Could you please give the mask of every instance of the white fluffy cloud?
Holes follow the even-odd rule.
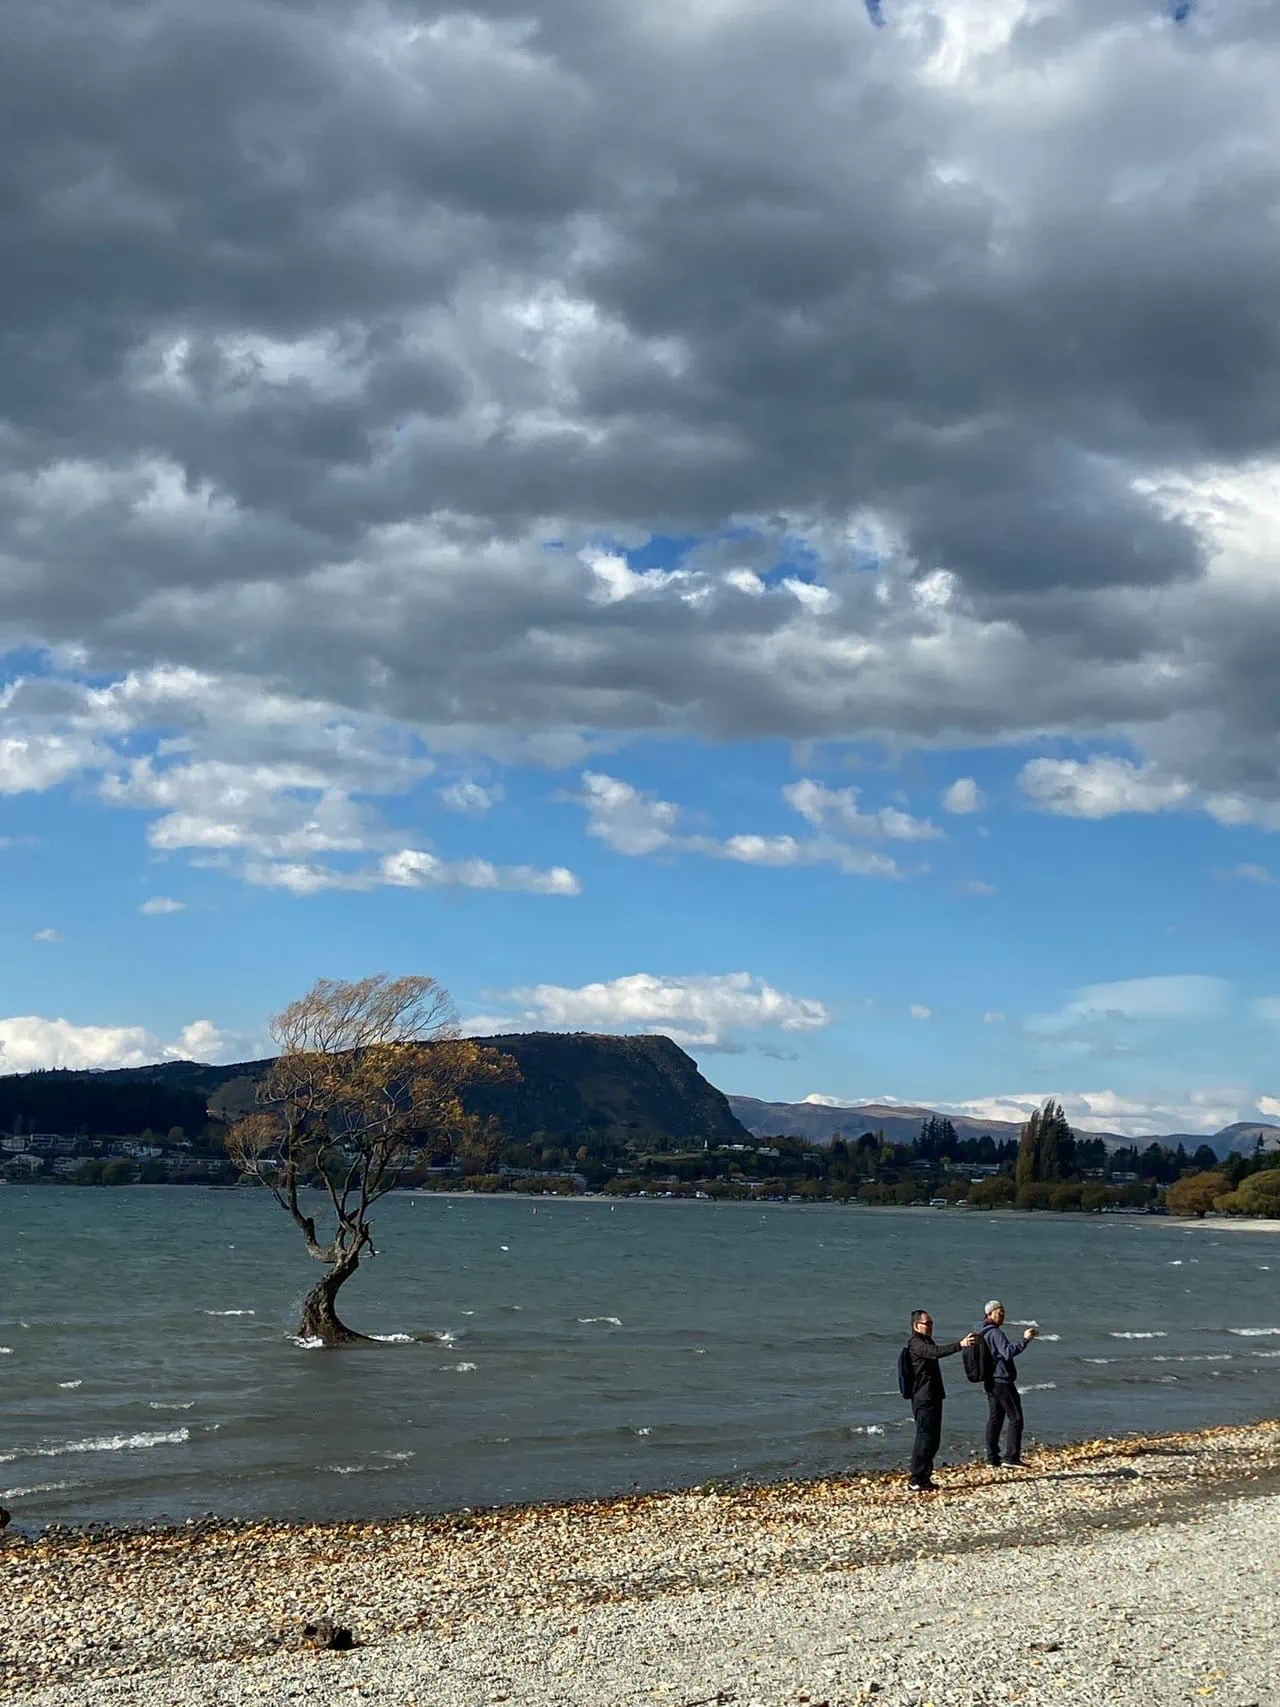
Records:
[[[62,932],[51,926],[34,931],[32,940],[42,943],[58,943],[65,940]]]
[[[1025,764],[1018,778],[1023,791],[1039,808],[1059,815],[1099,819],[1123,813],[1151,813],[1186,805],[1195,793],[1191,785],[1181,779],[1162,776],[1154,765],[1139,766],[1126,759],[1098,757],[1085,761],[1040,758]]]
[[[186,852],[196,863],[225,867],[250,883],[303,895],[330,889],[366,890],[377,886],[509,889],[538,894],[575,894],[581,885],[565,868],[498,867],[483,859],[446,860],[404,843],[404,832],[385,823],[378,801],[411,791],[434,767],[414,733],[368,715],[352,716],[329,704],[258,691],[243,681],[219,680],[196,670],[156,667],[98,688],[63,676],[18,678],[0,696],[0,725],[15,719],[26,731],[0,754],[0,789],[41,791],[77,774],[95,777],[102,802],[151,812],[147,841],[159,852]],[[502,799],[502,789],[466,781],[442,791],[444,805],[476,816]],[[127,750],[139,735],[158,726],[173,730],[150,755],[132,756]],[[179,905],[160,898],[139,911],[175,911]],[[351,863],[362,854],[382,856],[371,863]]]
[[[803,779],[783,788],[783,797],[812,827],[833,837],[846,836],[882,838],[909,841],[936,839],[942,834],[929,821],[917,819],[889,805],[866,813],[859,806],[859,792],[856,788],[830,789],[811,779]]]
[[[828,1026],[831,1017],[821,1000],[787,994],[748,972],[717,975],[669,976],[640,973],[576,987],[543,984],[504,991],[501,999],[514,1005],[518,1011],[504,1016],[485,1015],[469,1020],[466,1029],[477,1036],[494,1030],[536,1029],[641,1032],[667,1035],[686,1047],[714,1049],[730,1045],[739,1031],[809,1032]]]
[[[944,810],[955,815],[966,815],[976,813],[983,809],[986,803],[984,794],[973,777],[963,777],[955,780],[944,792],[942,802]]]
[[[406,847],[384,857],[375,866],[344,870],[313,862],[284,859],[246,862],[242,874],[247,882],[260,887],[281,889],[300,897],[328,891],[364,892],[374,888],[425,889],[454,888],[576,897],[581,891],[580,879],[567,867],[500,866],[479,858],[446,861],[425,850]]]
[[[674,804],[656,799],[622,780],[602,773],[583,772],[580,800],[586,809],[588,834],[602,841],[615,852],[631,856],[643,856],[667,849],[677,842],[676,831],[680,813]]]
[[[439,789],[439,798],[449,810],[466,815],[479,816],[486,813],[503,800],[504,792],[500,784],[483,785],[473,779],[465,778]]]
[[[932,1010],[924,1004],[912,1004],[909,1011],[912,1019],[918,1021],[926,1021],[932,1018]]]
[[[185,903],[166,896],[155,896],[149,898],[138,906],[138,912],[145,916],[159,916],[170,915],[185,910]]]
[[[935,839],[940,833],[934,826],[891,806],[862,812],[856,788],[831,789],[812,779],[805,778],[782,788],[782,798],[814,831],[806,836],[741,832],[720,838],[682,830],[682,809],[607,774],[584,772],[578,801],[586,807],[589,833],[617,852],[636,857],[664,853],[687,853],[764,867],[785,867],[830,864],[847,874],[896,878],[904,875],[891,855],[859,845],[871,839],[913,841]]]
[[[1280,804],[1240,792],[1197,789],[1192,782],[1153,763],[1140,765],[1123,758],[1096,756],[1084,761],[1041,758],[1027,762],[1019,774],[1019,785],[1037,808],[1058,815],[1097,820],[1128,813],[1149,814],[1172,810],[1198,810],[1227,827],[1253,826],[1270,830],[1280,829]]]
[[[166,1058],[208,1061],[235,1059],[245,1042],[238,1034],[223,1031],[205,1019],[187,1024],[172,1041],[166,1042],[141,1026],[79,1025],[62,1018],[49,1019],[28,1015],[0,1019],[0,1073],[17,1073],[57,1068],[79,1070],[135,1067]]]
[[[527,866],[499,867],[486,860],[475,859],[453,862],[443,861],[421,850],[406,849],[383,860],[379,873],[383,883],[408,888],[457,887],[568,896],[580,894],[581,885],[575,874],[563,866],[540,870]]]

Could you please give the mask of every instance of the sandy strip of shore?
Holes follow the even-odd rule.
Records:
[[[1225,1230],[1248,1233],[1280,1234],[1280,1218],[1255,1218],[1223,1216],[1203,1219],[1192,1218],[1168,1220],[1163,1218],[1147,1218],[1150,1223],[1168,1227],[1172,1226],[1184,1231],[1194,1230],[1216,1232]]]
[[[941,1471],[939,1496],[908,1497],[900,1479],[874,1476],[342,1526],[251,1525],[12,1543],[0,1551],[0,1686],[31,1707],[212,1707],[212,1703],[381,1701],[401,1707],[659,1702],[702,1707],[870,1702],[965,1707],[1008,1701],[1276,1703],[1280,1653],[1272,1611],[1280,1595],[1280,1423],[1043,1451],[1016,1481],[973,1466]],[[278,1635],[323,1612],[351,1627],[360,1646],[350,1653],[294,1652]]]

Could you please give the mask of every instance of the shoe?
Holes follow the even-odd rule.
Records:
[[[997,1459],[998,1460],[989,1460],[987,1464],[988,1469],[997,1470],[1002,1467],[1001,1461]]]
[[[908,1484],[907,1492],[917,1494],[937,1491],[936,1484],[931,1482],[922,1484],[912,1482]]]
[[[1021,1471],[1027,1468],[1024,1462],[1020,1460],[1006,1460],[1001,1465],[995,1466],[1006,1470]]]

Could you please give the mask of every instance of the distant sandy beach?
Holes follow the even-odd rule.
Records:
[[[1280,1595],[1280,1423],[1083,1445],[1035,1453],[1027,1475],[1002,1479],[977,1465],[943,1468],[936,1497],[908,1497],[900,1477],[879,1475],[332,1526],[195,1524],[179,1530],[11,1541],[0,1550],[0,1683],[28,1707],[209,1707],[254,1702],[382,1702],[399,1707],[475,1707],[481,1703],[584,1707],[656,1701],[690,1707],[845,1707],[874,1700],[900,1707],[1219,1700],[1227,1707],[1276,1703],[1280,1648],[1270,1610]],[[352,1652],[298,1650],[300,1621],[325,1614],[352,1629]]]
[[[1250,1218],[1223,1216],[1204,1220],[1184,1219],[1169,1220],[1157,1217],[1157,1224],[1165,1226],[1176,1226],[1184,1230],[1217,1231],[1227,1230],[1240,1232],[1280,1234],[1280,1219]]]

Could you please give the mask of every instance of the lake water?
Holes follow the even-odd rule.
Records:
[[[260,1192],[192,1188],[42,1189],[0,1186],[0,1496],[20,1524],[176,1519],[199,1513],[338,1517],[673,1486],[720,1477],[768,1478],[903,1464],[910,1432],[894,1371],[910,1308],[929,1306],[945,1339],[977,1323],[986,1296],[1003,1295],[1011,1318],[1037,1319],[1045,1336],[1020,1363],[1032,1441],[1257,1419],[1280,1414],[1280,1238],[1161,1221],[805,1206],[398,1195],[378,1206],[378,1255],[343,1292],[341,1310],[351,1325],[395,1340],[339,1354],[304,1349],[290,1339],[298,1300],[317,1272],[282,1213]],[[986,1405],[951,1359],[943,1459],[975,1454]]]

